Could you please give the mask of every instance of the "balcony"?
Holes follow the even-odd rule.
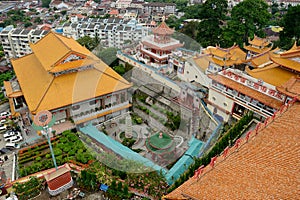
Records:
[[[267,107],[265,105],[259,102],[255,103],[250,101],[253,100],[247,96],[244,97],[246,98],[242,98],[237,95],[240,93],[234,90],[230,91],[226,91],[226,89],[225,88],[221,88],[215,85],[212,85],[213,88],[217,90],[223,94],[232,98],[238,103],[241,105],[251,107],[254,112],[258,112],[262,113],[267,116],[272,116],[275,111],[274,108],[271,112],[271,110],[267,110],[263,107]]]
[[[73,119],[75,122],[83,119],[92,117],[96,115],[98,115],[102,113],[104,113],[111,110],[115,110],[124,106],[128,105],[129,103],[129,101],[125,101],[125,102],[105,108],[102,109],[97,111],[95,109],[93,112],[88,110],[84,112],[81,113],[84,113],[79,115],[81,116],[73,116]]]

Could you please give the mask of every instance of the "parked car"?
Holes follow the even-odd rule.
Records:
[[[4,112],[0,113],[0,118],[2,119],[11,118],[11,113],[6,111],[7,112]]]
[[[0,132],[3,132],[7,130],[7,126],[3,124],[0,124]]]
[[[18,135],[16,135],[9,137],[3,139],[7,142],[16,143],[22,140],[23,140],[22,136]]]
[[[6,143],[6,144],[5,148],[11,150],[20,148],[18,144],[14,143]]]
[[[5,154],[9,152],[10,152],[10,150],[6,148],[1,148],[0,150],[0,154]]]
[[[6,132],[3,136],[4,138],[8,138],[16,135],[17,134],[13,131],[10,130]]]
[[[7,122],[6,119],[1,119],[0,122],[0,124],[5,124]]]

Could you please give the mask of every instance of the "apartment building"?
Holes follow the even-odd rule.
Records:
[[[5,28],[0,32],[0,39],[2,44],[6,59],[9,61],[10,58],[18,58],[28,54],[32,52],[32,51],[29,45],[31,43],[35,43],[38,41],[48,33],[48,31],[36,29],[26,29],[14,28],[11,26],[9,26]]]
[[[126,20],[121,19],[117,18],[101,19],[93,18],[86,18],[88,19],[83,19],[71,24],[67,23],[63,25],[63,35],[66,36],[71,37],[76,40],[82,37],[87,36],[94,38],[98,37],[102,44],[109,47],[113,47],[122,48],[129,43],[141,41],[142,37],[146,36],[148,33],[148,28],[140,25],[137,23],[136,19]]]

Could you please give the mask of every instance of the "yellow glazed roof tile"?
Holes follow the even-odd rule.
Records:
[[[50,110],[73,104],[74,103],[79,102],[131,87],[131,84],[113,70],[102,61],[90,52],[88,52],[93,63],[93,68],[60,75],[55,77],[55,76],[47,71],[39,60],[42,57],[47,57],[39,52],[37,57],[35,53],[20,58],[11,60],[14,69],[29,109],[33,114],[42,110]],[[50,43],[52,38],[55,42],[59,41],[62,42],[61,40],[57,40],[57,36],[53,37],[53,33],[46,36],[36,44],[38,49],[42,49],[38,45],[44,45],[43,39]],[[74,65],[78,66],[81,61],[72,61],[59,67],[65,68],[74,67]],[[76,45],[69,41],[64,44],[72,45]],[[62,57],[57,54],[55,58],[59,59]],[[54,60],[50,63],[58,62]],[[57,46],[61,46],[61,44],[57,44]],[[67,37],[66,40],[70,40]]]

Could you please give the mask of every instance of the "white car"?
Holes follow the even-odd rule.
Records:
[[[22,136],[20,135],[16,135],[9,137],[3,139],[7,142],[15,143],[20,141],[23,140]]]
[[[1,113],[0,114],[0,118],[2,119],[11,118],[11,113],[9,112],[3,112]]]
[[[16,136],[16,138],[13,138],[11,141],[11,143],[15,143],[19,142],[23,140],[22,136]]]
[[[3,136],[4,138],[8,138],[16,135],[16,133],[12,131],[7,131]]]
[[[16,149],[21,147],[17,144],[15,143],[6,143],[5,149],[6,148],[10,150]]]
[[[0,124],[5,124],[6,123],[6,119],[1,119],[0,122]]]

